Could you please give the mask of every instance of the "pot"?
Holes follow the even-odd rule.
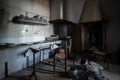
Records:
[[[92,72],[96,75],[100,75],[101,73],[98,67],[92,65],[88,65],[87,68],[90,72]]]
[[[77,68],[74,66],[71,65],[67,67],[67,71],[68,75],[72,78],[75,78],[77,76],[78,72]]]

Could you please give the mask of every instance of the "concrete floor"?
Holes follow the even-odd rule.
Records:
[[[53,70],[53,66],[47,65],[48,64],[39,63],[37,64],[36,65],[36,70],[37,68],[36,73],[38,80],[73,80],[71,78],[67,76],[67,75],[64,71],[63,65],[61,69],[61,67],[57,67],[56,70],[57,71],[59,72],[54,73],[51,71],[48,70]],[[110,70],[105,69],[102,71],[103,75],[109,79],[110,80],[120,80],[120,65],[116,65],[110,64]],[[23,75],[31,73],[32,68],[31,70],[31,68],[27,68],[25,69],[15,73],[11,74],[11,76],[15,76],[18,75],[16,76],[23,74],[21,75],[25,74]],[[15,79],[11,78],[13,79],[7,78],[2,80],[25,80],[27,79],[23,79],[22,77],[22,79],[18,78],[20,79]],[[68,64],[70,65],[73,63],[70,61],[68,61]],[[33,76],[31,80],[35,80],[35,79]],[[76,64],[79,64],[77,61]],[[47,71],[44,71],[45,70]]]

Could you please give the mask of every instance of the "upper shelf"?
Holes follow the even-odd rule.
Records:
[[[45,22],[34,21],[21,19],[19,19],[15,21],[17,22],[15,23],[27,24],[35,25],[33,24],[40,25],[40,24],[45,25],[49,23],[47,22],[43,23]]]
[[[21,16],[17,16],[13,17],[12,21],[13,23],[24,24],[37,25],[44,25],[49,24],[49,22],[47,18],[45,17],[40,16],[38,15],[34,16],[31,18],[27,16],[19,15]]]

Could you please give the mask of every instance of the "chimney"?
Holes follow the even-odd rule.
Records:
[[[63,19],[63,0],[60,0],[60,19]]]
[[[85,4],[85,0],[51,0],[51,9],[50,7],[51,11],[50,9],[51,13],[50,16],[51,14],[51,21],[54,20],[59,20],[57,19],[61,20],[65,20],[69,22],[76,23],[74,24],[79,23],[80,19],[84,4]]]
[[[50,4],[51,2],[51,7],[50,5],[51,9],[51,13],[50,11],[51,19],[51,20],[62,19],[63,19],[63,10],[64,0],[51,0]]]
[[[102,19],[101,15],[97,2],[97,0],[86,0],[84,8],[82,13],[80,22],[83,23],[88,22],[101,21]]]

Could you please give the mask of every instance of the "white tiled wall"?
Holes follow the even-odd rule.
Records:
[[[45,40],[45,37],[43,36],[39,37],[24,37],[12,38],[0,38],[0,43],[13,43],[17,44],[21,43],[32,42]]]
[[[45,47],[49,47],[51,43],[52,44],[55,43],[59,43],[62,41],[54,41],[56,42],[51,42],[40,44],[26,46],[14,47],[12,48],[0,49],[0,79],[4,77],[5,75],[4,76],[5,72],[4,68],[5,66],[5,62],[8,62],[8,72],[9,74],[13,72],[15,72],[27,67],[28,66],[32,65],[33,63],[33,54],[30,49],[28,52],[27,50],[27,54],[29,55],[25,56],[24,57],[24,52],[30,47],[35,48],[33,49],[37,49]],[[35,54],[36,60],[36,62],[42,61],[43,59],[43,52],[41,52],[41,60],[40,59],[40,52],[39,52]],[[49,56],[49,51],[51,50],[46,50],[44,55],[44,59],[47,59]],[[29,65],[27,65],[27,56],[29,57],[29,62],[28,60]]]
[[[53,26],[51,24],[43,25],[33,25],[17,24],[11,22],[11,21],[13,17],[21,15],[25,15],[26,13],[27,12],[28,12],[28,16],[31,17],[35,16],[36,15],[46,16],[49,21],[50,17],[50,13],[49,0],[38,0],[41,1],[37,3],[36,1],[26,0],[8,0],[10,1],[5,0],[4,1],[0,1],[0,9],[4,9],[5,10],[4,15],[3,21],[0,27],[0,43],[12,42],[13,43],[20,43],[36,41],[44,40],[45,38],[46,37],[47,37],[53,34]]]
[[[49,0],[4,0],[0,0],[0,9],[4,9],[5,11],[3,18],[3,22],[0,27],[0,43],[16,43],[14,44],[20,43],[31,42],[43,40],[47,37],[53,34],[53,26],[51,24],[45,25],[32,25],[16,24],[11,22],[11,20],[14,16],[18,16],[22,14],[25,15],[26,12],[28,12],[28,16],[30,16],[39,15],[48,17],[49,20],[50,14]],[[25,58],[22,54],[25,50],[29,48],[29,46],[20,46],[22,47],[17,47],[4,49],[0,49],[0,79],[4,77],[4,68],[5,62],[8,62],[9,72],[10,73],[20,70],[26,67],[26,56]],[[31,54],[31,59],[29,60],[30,66],[32,63],[32,56]],[[34,45],[35,48],[40,46],[39,43],[38,45]],[[36,54],[37,59],[38,59],[39,55],[40,54]],[[46,55],[45,57],[47,58],[48,56]],[[26,29],[28,30],[26,33]],[[36,2],[38,1],[38,3]],[[37,61],[39,60],[35,60]]]

